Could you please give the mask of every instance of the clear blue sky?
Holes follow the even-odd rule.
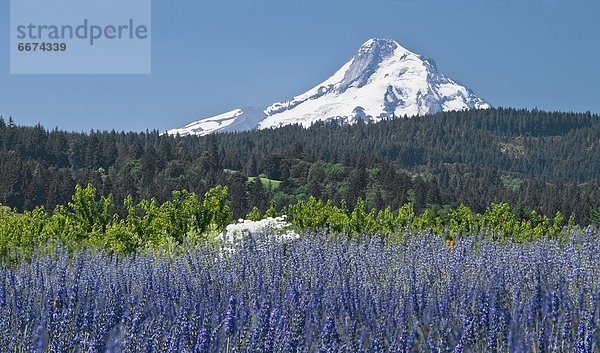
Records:
[[[153,0],[152,45],[152,75],[113,75],[103,76],[9,75],[9,1],[2,1],[0,8],[0,102],[0,115],[13,116],[18,124],[42,124],[48,128],[82,131],[93,129],[140,130],[173,128],[194,120],[244,106],[262,106],[292,97],[321,82],[347,61],[364,41],[372,37],[395,39],[408,49],[436,60],[441,71],[471,88],[495,106],[537,108],[548,110],[600,112],[600,2],[596,0],[381,0],[217,0],[208,2],[196,0]]]

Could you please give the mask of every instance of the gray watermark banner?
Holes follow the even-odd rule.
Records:
[[[10,17],[10,74],[151,74],[151,0],[11,0]]]

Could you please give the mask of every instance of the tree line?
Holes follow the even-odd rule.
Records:
[[[218,236],[233,220],[232,202],[228,196],[228,188],[220,186],[211,189],[202,197],[185,190],[173,191],[170,199],[162,203],[153,198],[134,202],[131,196],[116,201],[112,195],[102,196],[92,184],[84,187],[78,185],[67,204],[58,206],[50,212],[41,207],[19,214],[5,207],[0,207],[0,262],[17,263],[36,254],[47,252],[51,255],[57,249],[77,250],[82,248],[105,251],[113,254],[152,253],[176,254],[182,252],[185,247],[210,244],[218,245]],[[410,202],[397,209],[367,209],[365,201],[360,198],[352,208],[343,199],[340,206],[311,197],[278,210],[273,202],[264,213],[255,206],[244,218],[255,221],[285,215],[289,221],[290,228],[301,234],[322,230],[334,237],[359,240],[380,235],[384,240],[393,242],[406,241],[406,235],[427,232],[452,246],[463,238],[486,239],[502,242],[511,241],[521,243],[545,239],[564,244],[576,234],[582,234],[573,216],[568,217],[558,212],[552,219],[534,211],[524,212],[512,208],[507,204],[492,204],[480,215],[464,205],[453,207],[431,206],[419,214]],[[115,211],[120,204],[126,211],[123,216]]]
[[[21,212],[43,206],[48,210],[68,203],[76,185],[95,184],[99,194],[121,200],[131,196],[133,202],[155,198],[159,203],[169,200],[173,191],[184,189],[201,196],[216,185],[228,186],[234,217],[245,216],[254,206],[264,212],[273,202],[279,209],[313,197],[340,205],[343,199],[352,208],[361,198],[368,209],[398,208],[410,202],[418,213],[434,205],[467,205],[477,212],[483,212],[491,203],[506,203],[523,212],[535,210],[551,218],[559,211],[563,214],[574,214],[578,223],[587,223],[600,201],[600,119],[597,115],[505,109],[498,109],[440,113],[436,115],[386,121],[376,124],[337,125],[330,123],[318,123],[307,129],[297,126],[289,126],[278,129],[195,137],[168,136],[155,131],[137,132],[95,131],[79,133],[45,129],[41,126],[25,127],[0,118],[0,203]],[[278,183],[265,185],[252,178],[260,175]],[[115,210],[121,215],[127,214],[126,206],[118,205]]]

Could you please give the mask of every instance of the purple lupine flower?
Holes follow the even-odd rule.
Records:
[[[339,336],[335,324],[334,320],[332,316],[327,316],[325,325],[321,334],[321,344],[319,352],[324,353],[330,353],[337,352],[338,348],[338,344]]]
[[[66,253],[50,257],[38,255],[34,261],[0,268],[1,307],[0,337],[7,346],[36,352],[35,327],[40,325],[46,333],[46,350],[69,351],[75,344],[78,351],[104,351],[110,348],[112,332],[117,330],[122,351],[169,350],[201,352],[249,351],[330,351],[363,352],[383,350],[405,352],[426,350],[457,351],[524,351],[539,350],[593,351],[597,320],[599,279],[592,275],[600,265],[600,242],[581,237],[562,248],[546,241],[531,243],[525,248],[517,244],[496,244],[483,240],[463,239],[452,252],[433,234],[405,234],[403,244],[384,244],[364,236],[347,242],[334,241],[321,231],[312,236],[300,239],[289,248],[285,257],[275,244],[258,242],[252,250],[222,259],[209,248],[190,249],[185,255],[168,258],[150,255],[115,259],[100,253]],[[221,312],[224,297],[229,299],[226,313]],[[23,327],[35,328],[24,336]],[[58,257],[74,256],[72,262]]]
[[[232,335],[236,329],[236,300],[234,296],[230,296],[229,302],[225,319],[225,331],[228,336]]]

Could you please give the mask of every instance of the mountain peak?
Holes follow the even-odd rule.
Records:
[[[364,86],[372,74],[376,71],[383,61],[394,55],[395,51],[400,47],[398,43],[392,40],[378,39],[370,39],[362,45],[358,51],[351,60],[349,68],[346,70],[340,91],[344,91],[354,85],[358,87]]]
[[[286,101],[275,103],[263,110],[253,109],[235,110],[217,117],[204,119],[188,125],[186,129],[175,129],[167,132],[173,134],[196,134],[203,135],[220,131],[237,131],[256,128],[262,129],[294,124],[308,126],[318,121],[334,120],[341,123],[353,123],[358,121],[373,122],[405,116],[412,116],[436,113],[442,111],[490,108],[489,104],[466,87],[449,78],[438,71],[434,61],[407,50],[394,40],[373,38],[366,41],[345,65],[327,80],[307,92]]]
[[[398,42],[394,40],[390,39],[376,38],[372,38],[368,40],[361,46],[361,49],[367,49],[379,47],[389,47],[391,46],[395,48],[400,46]]]
[[[392,39],[375,38],[371,38],[364,43],[358,50],[357,55],[367,52],[374,52],[388,54],[392,54],[398,50],[403,53],[410,54],[415,54],[401,45],[396,41]]]

